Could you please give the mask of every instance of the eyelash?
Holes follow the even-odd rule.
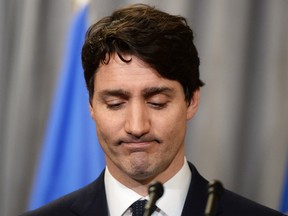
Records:
[[[151,107],[159,110],[165,108],[166,108],[167,104],[168,103],[158,103],[148,102],[148,103]]]
[[[107,108],[113,110],[117,110],[121,108],[124,103],[124,102],[120,103],[112,104],[107,104]]]
[[[161,103],[147,102],[148,105],[154,109],[159,110],[163,109],[167,107],[167,103],[165,102],[166,103]],[[124,102],[120,102],[122,103],[108,104],[106,105],[107,109],[114,110],[118,110],[122,108],[122,106],[126,103]]]

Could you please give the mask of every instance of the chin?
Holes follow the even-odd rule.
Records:
[[[152,176],[146,173],[142,173],[144,174],[139,174],[131,176],[129,176],[138,182],[140,182],[142,184],[147,184],[151,182],[154,178],[154,176]]]
[[[156,170],[150,171],[152,170],[142,169],[136,169],[138,170],[133,169],[133,171],[129,172],[128,175],[133,179],[140,182],[147,183],[148,181],[148,183],[153,180],[157,176],[157,172],[154,171]]]

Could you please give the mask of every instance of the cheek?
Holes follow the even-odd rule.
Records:
[[[114,149],[116,145],[117,147],[117,143],[116,136],[117,138],[115,131],[113,131],[113,127],[105,121],[98,121],[94,123],[96,123],[96,127],[97,137],[100,145],[106,156],[107,155],[115,154],[115,150]]]
[[[111,113],[108,113],[103,110],[96,110],[94,113],[93,119],[96,125],[96,127],[97,135],[101,145],[105,143],[108,144],[114,140],[118,137],[117,134],[119,134],[121,130],[122,127],[123,129],[123,121],[120,115],[111,115]]]
[[[172,143],[177,146],[183,144],[184,140],[184,138],[186,130],[186,124],[184,124],[179,121],[180,122],[175,122],[175,123],[170,125],[169,128],[167,135],[167,137],[169,138],[168,142],[170,139]]]
[[[186,116],[186,112],[183,110],[178,112],[168,113],[164,116],[166,117],[157,118],[159,119],[154,123],[158,125],[156,131],[157,129],[158,134],[161,134],[163,139],[166,139],[166,142],[171,142],[175,143],[181,142],[181,145],[186,131],[186,121],[187,123]]]

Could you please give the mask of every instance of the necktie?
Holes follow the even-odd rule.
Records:
[[[144,214],[145,209],[145,205],[147,201],[148,200],[138,200],[136,201],[131,205],[132,209],[132,216],[143,216]]]

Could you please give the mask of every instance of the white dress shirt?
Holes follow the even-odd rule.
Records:
[[[177,216],[181,215],[189,187],[191,179],[191,171],[185,158],[183,167],[170,179],[164,184],[164,192],[163,196],[159,199],[156,205],[158,207],[152,215],[153,216]],[[118,181],[112,176],[107,167],[106,167],[104,179],[108,206],[108,211],[110,216],[131,216],[132,214],[131,208],[129,208],[136,200],[141,199],[145,199],[149,200],[149,196],[143,197],[125,186]]]

